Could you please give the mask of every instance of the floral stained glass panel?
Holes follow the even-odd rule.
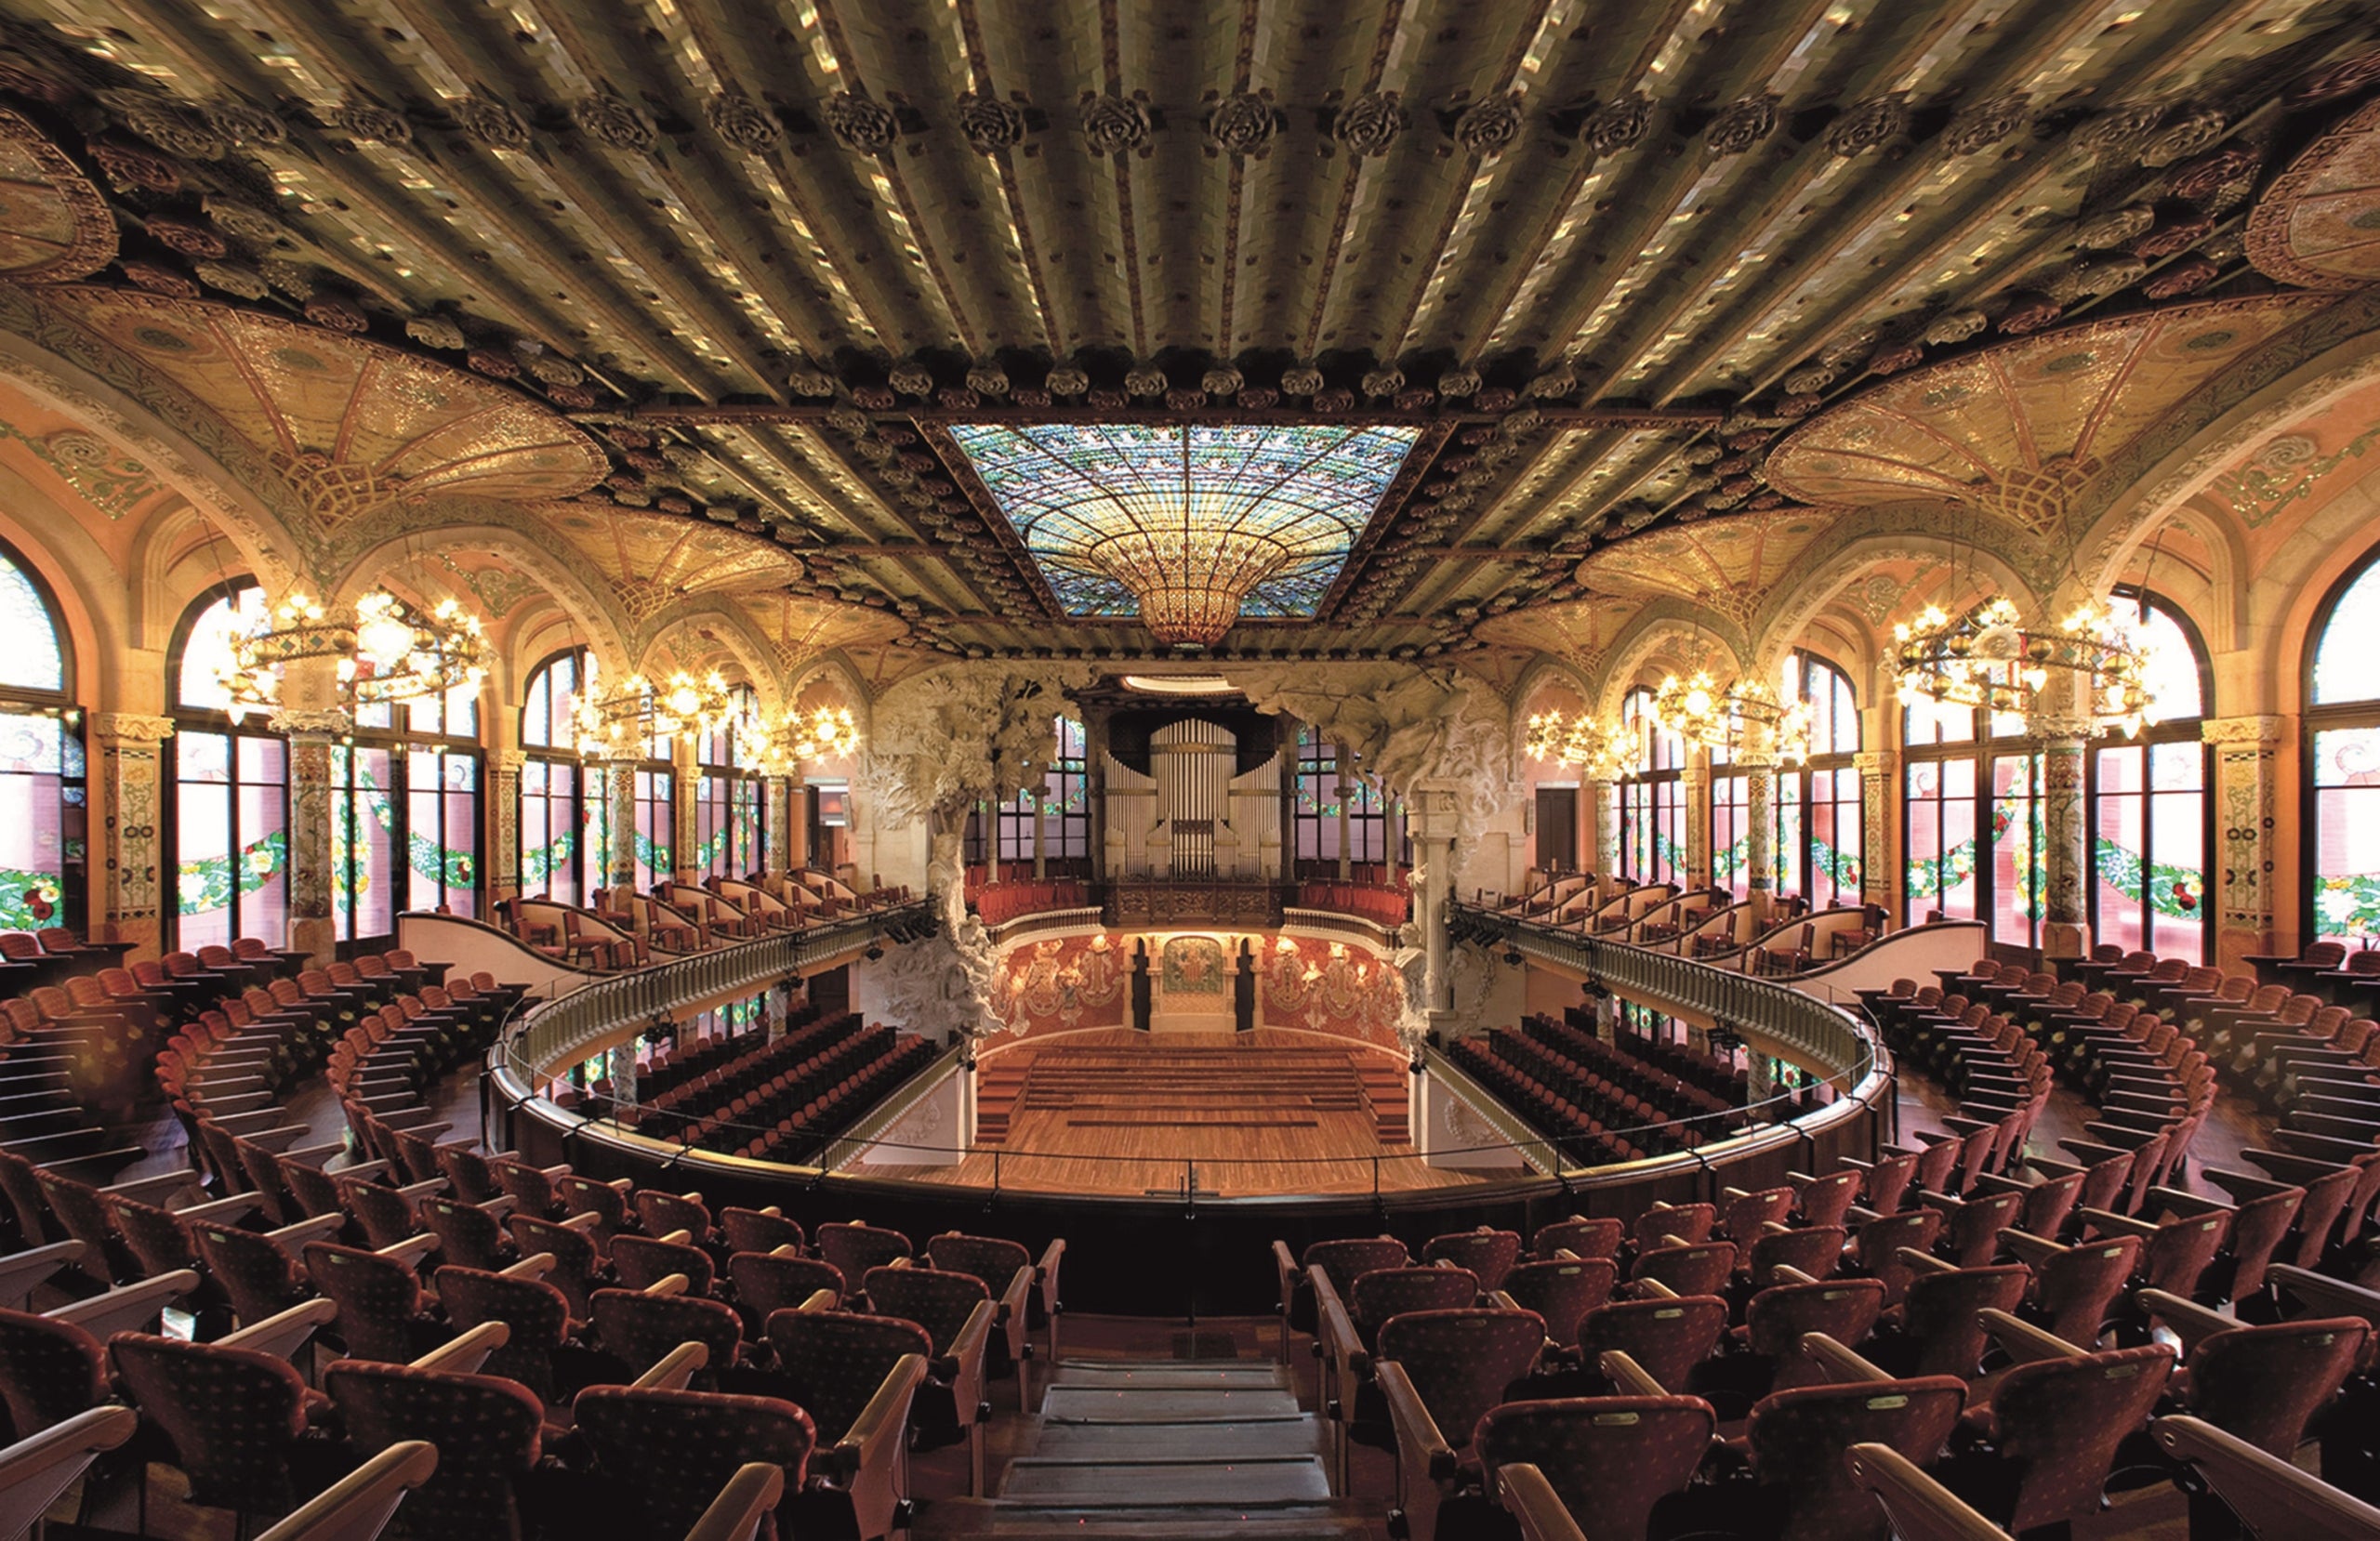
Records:
[[[64,687],[64,660],[59,639],[46,604],[29,576],[13,563],[0,558],[0,685],[35,690],[62,691]]]
[[[1226,535],[1254,536],[1279,547],[1281,563],[1245,597],[1240,613],[1256,618],[1311,618],[1419,437],[1413,428],[1372,426],[1239,427],[1104,425],[957,425],[950,435],[1032,556],[1064,611],[1074,616],[1124,618],[1138,614],[1138,599],[1101,559],[1117,542],[1153,534],[1163,550],[1180,549],[1185,571],[1198,572]]]

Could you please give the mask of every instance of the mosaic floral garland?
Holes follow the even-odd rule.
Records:
[[[0,867],[0,929],[34,930],[58,923],[57,907],[62,894],[60,874]]]
[[[246,846],[235,856],[218,856],[180,863],[178,877],[178,908],[183,916],[227,909],[235,890],[242,894],[257,892],[280,874],[287,863],[286,832],[273,830]]]

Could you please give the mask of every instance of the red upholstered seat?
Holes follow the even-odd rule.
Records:
[[[1473,1444],[1492,1494],[1498,1469],[1514,1464],[1536,1465],[1591,1541],[1642,1541],[1652,1508],[1660,1498],[1686,1486],[1703,1459],[1716,1423],[1711,1405],[1697,1397],[1631,1397],[1519,1401],[1492,1407],[1477,1423]]]
[[[610,1511],[615,1534],[630,1541],[680,1541],[730,1477],[747,1462],[767,1462],[784,1469],[787,1492],[800,1491],[816,1438],[810,1416],[791,1403],[771,1398],[597,1386],[580,1394],[575,1405],[576,1422],[596,1455],[596,1477],[616,1507]]]
[[[491,1375],[432,1372],[400,1363],[374,1363],[347,1360],[332,1363],[323,1372],[324,1388],[338,1408],[349,1440],[360,1454],[370,1455],[406,1441],[427,1441],[440,1455],[433,1474],[399,1507],[386,1534],[393,1537],[461,1538],[465,1541],[512,1541],[522,1534],[516,1483],[535,1467],[540,1455],[544,1410],[537,1396],[513,1380]]]

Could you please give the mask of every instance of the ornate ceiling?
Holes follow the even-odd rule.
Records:
[[[950,424],[1401,424],[1420,445],[1312,620],[1241,626],[1223,653],[1470,657],[1501,676],[1542,620],[1552,652],[1600,653],[1624,613],[1663,596],[1746,612],[1846,506],[1957,499],[2040,530],[2043,486],[2065,511],[2113,492],[2082,475],[2372,270],[2373,15],[2347,0],[1524,0],[1056,7],[992,0],[795,4],[242,0],[9,0],[0,44],[0,323],[59,347],[60,320],[214,415],[301,507],[356,483],[507,504],[603,576],[630,631],[698,598],[734,605],[784,661],[842,648],[875,679],[944,652],[1148,654],[1151,639],[1132,621],[1051,613],[1029,552],[948,447]]]

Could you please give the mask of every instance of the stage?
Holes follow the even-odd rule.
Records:
[[[1340,1047],[1319,1035],[1266,1029],[1241,1034],[1184,1031],[1170,1023],[1167,1032],[1104,1030],[1065,1034],[986,1053],[979,1070],[977,1149],[953,1166],[855,1164],[843,1169],[854,1175],[1046,1192],[1130,1195],[1179,1194],[1193,1179],[1199,1194],[1224,1197],[1415,1191],[1511,1179],[1511,1171],[1473,1173],[1427,1167],[1408,1142],[1408,1074],[1398,1059],[1358,1047]]]

